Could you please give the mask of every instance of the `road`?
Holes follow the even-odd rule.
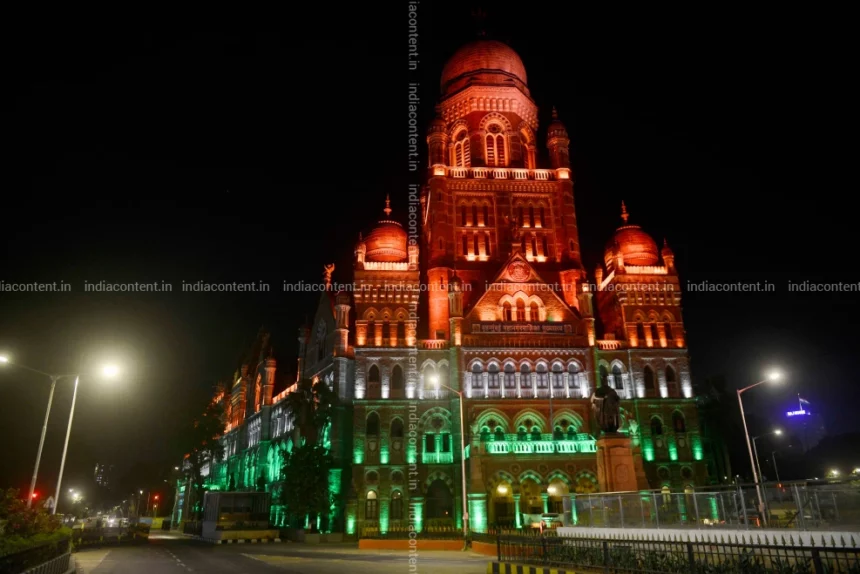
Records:
[[[489,558],[471,553],[431,551],[420,552],[415,556],[417,568],[411,568],[408,553],[400,551],[360,551],[352,544],[309,545],[292,543],[246,544],[214,545],[171,534],[153,533],[147,544],[132,546],[107,546],[100,548],[85,548],[73,554],[78,564],[78,574],[185,574],[192,572],[219,574],[283,573],[294,574],[379,574],[392,573],[485,574]]]

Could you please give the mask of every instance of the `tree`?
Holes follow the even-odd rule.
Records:
[[[221,401],[211,401],[201,415],[195,418],[183,435],[184,442],[187,446],[188,453],[186,457],[187,464],[184,468],[194,490],[198,513],[202,513],[202,508],[206,487],[202,473],[203,469],[209,464],[210,472],[214,472],[214,466],[223,456],[224,448],[220,440],[225,428],[224,411]]]
[[[310,443],[300,446],[294,446],[292,450],[285,458],[284,472],[285,478],[282,483],[281,502],[286,505],[289,513],[302,525],[306,516],[311,516],[311,524],[315,524],[317,515],[328,513],[335,499],[329,489],[329,471],[334,467],[334,460],[323,446]]]
[[[60,516],[49,514],[42,504],[34,504],[28,508],[26,504],[26,496],[22,497],[17,489],[10,489],[4,492],[0,492],[0,524],[6,524],[2,530],[2,538],[16,537],[27,538],[42,534],[52,534],[61,528]]]
[[[286,407],[294,423],[293,438],[293,444],[297,446],[301,445],[301,438],[305,438],[305,444],[317,445],[321,438],[322,431],[331,420],[333,408],[337,401],[337,395],[321,380],[313,381],[306,379],[299,382],[297,389],[289,394],[286,401]]]

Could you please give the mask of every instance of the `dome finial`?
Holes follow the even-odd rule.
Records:
[[[555,106],[553,106],[552,109],[552,119],[554,120],[559,120],[557,110]]]
[[[472,16],[475,21],[477,37],[481,38],[486,37],[486,28],[485,24],[487,17],[487,13],[482,8],[478,8],[472,11]]]
[[[386,206],[384,210],[386,217],[389,217],[392,211],[390,207],[390,194],[386,194]]]
[[[626,224],[628,220],[629,215],[624,201],[622,199],[621,206],[621,217],[624,223]]]

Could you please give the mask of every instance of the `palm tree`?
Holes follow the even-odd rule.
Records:
[[[321,380],[314,381],[305,379],[298,383],[296,390],[290,393],[286,400],[286,408],[293,423],[293,445],[300,446],[300,439],[304,438],[307,444],[318,444],[321,438],[321,432],[331,421],[333,405],[337,402],[337,395]]]

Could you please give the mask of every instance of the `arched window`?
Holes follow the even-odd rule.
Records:
[[[392,493],[391,499],[390,510],[390,520],[403,520],[403,499],[402,494],[398,489]]]
[[[674,339],[673,333],[672,324],[668,322],[664,323],[666,338],[670,341]]]
[[[403,392],[404,388],[404,378],[402,369],[399,365],[395,365],[392,371],[391,376],[390,385],[392,394],[399,394]]]
[[[609,386],[608,379],[608,371],[605,365],[600,365],[599,369],[600,383],[601,387]]]
[[[651,432],[653,436],[661,436],[663,433],[663,428],[662,421],[656,416],[651,419]]]
[[[365,519],[369,521],[374,520],[378,520],[379,516],[379,512],[377,495],[375,491],[369,491],[366,498]]]
[[[552,366],[552,386],[554,390],[560,390],[564,388],[563,371],[562,364],[557,363]]]
[[[667,384],[667,388],[669,395],[675,397],[679,395],[679,391],[677,383],[677,379],[675,369],[670,365],[666,367],[665,374]]]
[[[455,167],[470,167],[470,143],[467,132],[466,130],[460,130],[454,138],[453,157]]]
[[[674,411],[672,417],[672,422],[673,428],[675,433],[685,433],[686,431],[685,419],[682,413],[678,411]]]
[[[529,223],[530,227],[535,227],[535,213],[534,206],[529,206]]]
[[[397,418],[392,422],[391,427],[390,434],[391,432],[391,438],[400,439],[404,438],[404,425],[401,419]]]
[[[646,338],[645,334],[645,330],[643,322],[640,319],[637,323],[636,328],[638,343],[639,346],[644,346]]]
[[[507,363],[504,368],[504,385],[505,389],[516,389],[515,369],[513,364]]]
[[[514,321],[513,316],[511,304],[508,302],[503,303],[503,321],[509,322]]]
[[[483,426],[481,429],[480,438],[481,442],[489,442],[491,435],[490,428],[487,426]]]
[[[401,320],[396,323],[397,329],[397,339],[400,344],[406,344],[406,325],[405,320]]]
[[[471,384],[474,396],[474,392],[483,389],[483,379],[482,375],[483,371],[482,365],[476,362],[472,367]]]
[[[498,389],[500,386],[500,378],[498,365],[494,363],[489,365],[488,372],[488,385],[489,389]]]
[[[488,257],[492,255],[491,245],[490,234],[486,232],[484,238],[485,252]]]
[[[366,420],[366,436],[378,437],[380,434],[380,420],[378,415],[375,411],[368,416]]]
[[[655,375],[653,369],[648,365],[646,365],[643,370],[644,376],[644,384],[645,388],[646,396],[651,397],[655,397],[659,395],[659,390],[657,384]]]
[[[484,206],[483,204],[483,222],[484,226],[488,226],[490,225],[489,220],[489,206],[485,204]]]
[[[478,215],[477,204],[472,204],[471,209],[471,213],[472,217],[471,224],[473,226],[477,226],[478,224]]]
[[[536,380],[536,384],[538,389],[547,389],[549,386],[549,380],[547,369],[545,364],[541,363],[537,367]]]
[[[464,234],[462,237],[462,253],[463,257],[468,256],[468,236]]]
[[[519,206],[518,209],[518,218],[517,223],[519,227],[524,227],[526,226],[526,222],[524,218],[524,210],[523,206]]]
[[[377,365],[372,365],[368,372],[368,383],[380,383],[380,374],[379,369]]]
[[[546,236],[542,236],[542,249],[543,247],[542,255],[548,257],[549,255],[548,245],[548,241]]]
[[[537,256],[537,241],[535,236],[531,236],[531,252],[532,256]]]
[[[540,313],[538,304],[534,301],[532,301],[529,306],[529,311],[530,321],[536,322],[540,320]]]
[[[478,254],[479,256],[479,249],[478,238],[477,234],[473,234],[473,254],[477,256]]]
[[[624,386],[623,376],[621,368],[617,364],[612,367],[612,377],[614,384],[614,388],[617,390],[623,390]]]
[[[516,305],[517,303],[517,316],[516,320],[521,322],[526,321],[525,303],[522,299],[518,299]]]
[[[568,385],[570,389],[579,388],[579,376],[578,378],[579,369],[578,365],[574,363],[570,363],[568,367],[569,378]]]
[[[464,203],[462,206],[461,204],[460,214],[461,218],[461,226],[465,226],[464,227],[468,225],[467,219],[466,206]]]
[[[494,433],[494,440],[500,442],[505,440],[505,436],[504,431],[501,426],[496,426]]]
[[[545,209],[542,205],[539,209],[539,219],[538,221],[539,227],[544,227],[546,226],[545,219]]]
[[[520,369],[520,387],[523,389],[531,389],[532,385],[530,374],[530,368],[528,364],[523,364]]]
[[[495,124],[490,124],[487,129],[488,133],[485,139],[486,145],[486,160],[487,166],[492,166],[503,167],[507,165],[507,160],[505,136],[504,137],[502,126]]]

